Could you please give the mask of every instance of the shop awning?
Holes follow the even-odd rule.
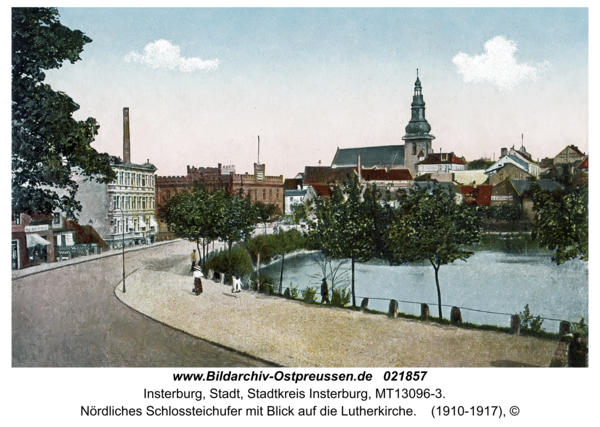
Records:
[[[147,227],[147,225],[144,220],[142,216],[139,216],[139,227]]]
[[[43,238],[37,234],[28,234],[26,235],[27,241],[27,247],[29,248],[34,247],[38,245],[50,245],[51,243]]]
[[[156,221],[155,221],[153,217],[150,218],[150,223],[151,227],[158,229],[158,225]]]

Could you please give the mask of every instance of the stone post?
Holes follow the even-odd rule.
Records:
[[[515,314],[511,316],[511,334],[518,335],[520,334],[520,330],[521,322],[520,316],[517,314]]]
[[[462,322],[462,317],[461,313],[460,308],[455,306],[456,307],[452,307],[450,316],[450,320],[452,324],[461,324]]]
[[[559,336],[561,336],[566,335],[571,333],[571,326],[570,322],[566,321],[561,321],[559,327]]]
[[[283,295],[285,296],[283,297],[290,299],[291,297],[291,295],[290,288],[286,288]]]
[[[225,277],[225,273],[223,272],[221,272],[220,275],[220,284],[224,284]]]
[[[399,304],[397,300],[392,299],[391,301],[390,299],[389,310],[389,316],[394,318],[398,316],[397,315],[399,310]]]
[[[421,306],[421,319],[424,320],[428,320],[429,316],[429,309],[428,304],[424,303],[422,303]]]
[[[208,274],[208,278],[209,280],[213,280],[214,278],[214,271],[213,269],[209,269]]]
[[[369,303],[369,298],[364,298],[361,303],[361,309],[364,310],[368,309]]]

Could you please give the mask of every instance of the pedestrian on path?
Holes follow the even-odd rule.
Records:
[[[329,304],[330,302],[328,292],[328,285],[326,279],[327,278],[323,278],[321,289],[322,303],[326,303]]]
[[[241,292],[241,287],[242,283],[241,280],[237,274],[235,277],[234,275],[232,286],[232,293],[236,293]]]
[[[196,294],[196,296],[200,295],[203,291],[201,278],[203,277],[203,274],[201,270],[201,267],[197,266],[194,269],[193,278],[194,276],[194,287],[192,291],[192,292]]]
[[[191,255],[191,267],[190,272],[192,272],[196,266],[197,258],[196,250],[194,249]]]

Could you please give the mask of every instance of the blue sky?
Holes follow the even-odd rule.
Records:
[[[122,156],[122,108],[130,107],[132,162],[143,163],[148,159],[158,167],[158,175],[185,175],[186,165],[203,166],[234,164],[238,173],[251,172],[257,157],[257,135],[261,140],[260,161],[266,164],[267,174],[293,177],[307,165],[330,164],[337,148],[400,144],[409,118],[417,67],[427,107],[426,116],[432,128],[434,150],[452,151],[471,160],[484,156],[498,158],[501,147],[520,146],[522,133],[525,146],[534,158],[553,157],[569,143],[588,153],[588,9],[404,8],[353,9],[129,8],[59,8],[62,23],[91,37],[79,62],[48,73],[47,81],[54,89],[66,91],[81,107],[76,118],[96,117],[101,127],[94,145],[98,151]]]

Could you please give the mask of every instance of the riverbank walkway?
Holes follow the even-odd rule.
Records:
[[[259,359],[290,367],[548,367],[558,345],[556,341],[489,331],[471,330],[424,321],[411,320],[305,303],[246,290],[232,294],[231,287],[203,278],[204,293],[198,296],[192,293],[193,281],[187,256],[195,245],[177,244],[172,249],[186,259],[178,265],[166,268],[160,264],[136,271],[126,278],[126,293],[122,293],[122,283],[115,288],[115,294],[121,301],[135,310],[167,325],[219,345]]]

